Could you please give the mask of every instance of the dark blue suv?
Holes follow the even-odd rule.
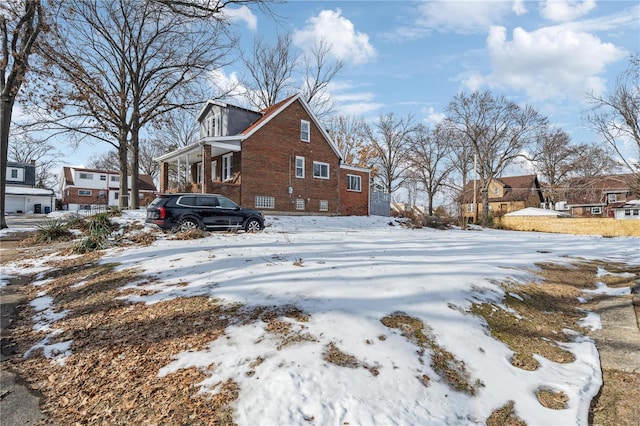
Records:
[[[212,194],[177,193],[179,194],[161,194],[147,208],[146,223],[155,225],[164,230],[187,230],[191,229],[216,230],[244,230],[248,232],[256,232],[264,229],[264,217],[261,211],[243,208],[224,196]]]

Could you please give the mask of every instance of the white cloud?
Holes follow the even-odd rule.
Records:
[[[376,51],[370,42],[367,34],[356,31],[352,22],[348,19],[342,16],[342,11],[339,9],[334,10],[323,10],[316,16],[309,18],[306,22],[304,29],[297,31],[293,34],[293,40],[296,45],[302,48],[307,48],[311,46],[316,42],[323,39],[331,46],[331,53],[337,60],[343,60],[348,63],[361,64],[372,61],[376,56]]]
[[[223,70],[214,70],[209,73],[209,80],[214,89],[216,96],[221,93],[227,93],[226,100],[238,106],[249,107],[246,96],[248,89],[242,85],[238,77],[237,73],[233,72],[227,75]]]
[[[507,14],[513,10],[522,11],[521,1],[516,1],[512,8],[509,1],[491,1],[475,0],[459,1],[439,0],[425,2],[420,5],[419,10],[420,16],[415,23],[422,30],[429,30],[467,34],[485,32],[490,26],[499,22]],[[409,33],[408,29],[403,29],[405,35]]]
[[[427,108],[423,108],[421,112],[426,115],[425,116],[424,121],[429,124],[435,125],[441,122],[446,118],[446,114],[445,114],[441,112],[436,112],[434,108],[433,107],[429,107]]]
[[[226,18],[228,18],[232,22],[245,22],[249,30],[253,31],[257,31],[257,18],[250,9],[246,6],[242,6],[238,8],[232,8],[228,7],[223,9],[223,12]]]
[[[539,100],[569,98],[582,99],[586,92],[602,93],[605,88],[605,81],[603,77],[607,65],[624,57],[627,52],[610,43],[605,43],[592,34],[565,30],[560,27],[550,27],[531,32],[517,27],[513,32],[513,40],[508,41],[505,27],[493,26],[486,41],[494,72],[487,76],[474,75],[465,82],[471,89],[483,84],[495,87],[506,87],[525,91],[532,100]]]
[[[528,13],[528,11],[525,4],[525,0],[514,0],[514,1],[512,9],[515,14],[519,16]]]
[[[596,0],[547,0],[541,3],[541,15],[546,19],[556,22],[565,22],[573,20],[583,16],[592,10],[596,7]]]

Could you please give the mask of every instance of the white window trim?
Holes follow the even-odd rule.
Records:
[[[92,180],[93,180],[93,175],[92,173],[88,173],[82,172],[83,173],[79,173],[79,179]]]
[[[212,162],[211,160],[211,178],[212,182],[215,182],[218,176],[217,175],[217,160],[213,160]]]
[[[78,195],[81,196],[90,196],[92,195],[92,191],[90,190],[83,189],[79,189],[78,191]]]
[[[358,175],[347,174],[347,190],[353,192],[362,192],[362,176]],[[358,183],[358,187],[357,189],[351,188],[350,189],[351,179],[355,177]]]
[[[302,198],[297,198],[296,201],[296,210],[305,210],[305,200]]]
[[[295,177],[298,178],[305,178],[305,157],[300,156],[296,156],[295,159]],[[301,166],[301,175],[298,174],[298,162],[300,159],[302,163]]]
[[[310,127],[310,122],[306,120],[301,120],[300,135],[300,137],[301,141],[306,142],[310,142],[310,131],[311,125]]]
[[[221,179],[223,182],[233,177],[233,153],[229,153],[222,156],[222,168]]]
[[[608,199],[608,203],[613,203],[617,202],[617,194],[608,194],[607,201]]]
[[[602,214],[602,207],[591,207],[591,214],[593,215],[598,214]]]
[[[313,164],[313,177],[319,179],[326,179],[326,180],[330,179],[330,165],[329,163],[319,162],[314,161]],[[316,170],[316,165],[326,166],[327,174],[326,176],[318,175],[317,176],[315,172]]]
[[[328,211],[328,200],[320,200],[319,203],[319,211],[323,212],[324,211]]]

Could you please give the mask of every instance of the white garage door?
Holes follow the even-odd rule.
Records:
[[[5,213],[15,213],[19,211],[25,212],[25,196],[6,195],[5,202]]]

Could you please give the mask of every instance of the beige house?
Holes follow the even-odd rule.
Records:
[[[540,207],[544,200],[540,185],[536,175],[526,175],[524,176],[518,176],[494,178],[489,185],[489,209],[492,214],[501,216],[508,213],[530,207]],[[482,212],[482,195],[480,191],[480,181],[472,181],[467,183],[460,199],[462,216],[470,222],[477,223],[478,219]],[[474,195],[474,185],[476,189],[475,198]]]

